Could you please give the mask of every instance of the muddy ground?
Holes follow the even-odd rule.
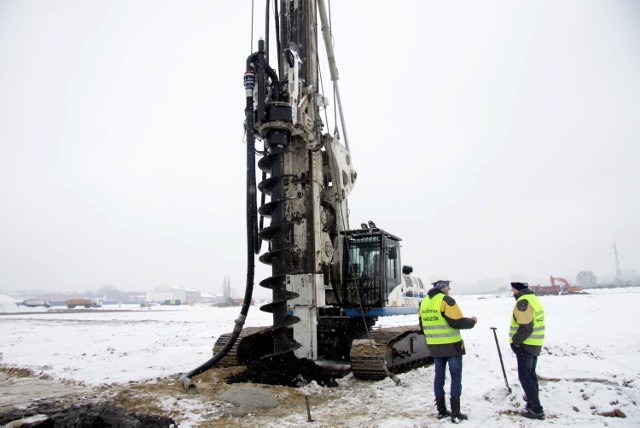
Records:
[[[64,426],[72,416],[76,420],[109,422],[106,418],[120,422],[125,426],[169,426],[173,423],[182,426],[205,426],[210,427],[247,426],[253,424],[276,423],[278,419],[296,413],[306,420],[308,395],[299,388],[258,384],[229,384],[224,380],[241,372],[242,368],[218,368],[207,372],[194,379],[197,392],[187,392],[177,377],[159,378],[140,382],[92,387],[76,382],[54,380],[46,376],[40,376],[27,370],[0,366],[0,427],[12,422],[18,427],[17,419],[31,421],[27,426]],[[311,401],[314,408],[330,397],[314,396]]]

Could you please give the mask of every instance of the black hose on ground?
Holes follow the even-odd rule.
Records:
[[[246,200],[247,246],[247,274],[245,294],[239,317],[235,321],[234,328],[227,343],[210,359],[201,365],[181,376],[180,379],[186,391],[195,392],[196,388],[191,379],[215,366],[230,351],[241,332],[251,303],[254,281],[255,264],[254,255],[256,251],[258,238],[257,221],[257,199],[255,171],[255,151],[253,95],[253,91],[255,84],[255,76],[253,62],[255,55],[251,55],[247,61],[247,71],[244,78],[244,82],[247,100],[245,111],[245,132],[247,140],[247,168],[246,183],[247,187]]]

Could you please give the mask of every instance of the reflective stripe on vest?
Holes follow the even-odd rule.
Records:
[[[533,307],[534,312],[533,325],[533,331],[531,335],[521,343],[528,345],[541,346],[544,344],[545,330],[544,309],[538,298],[533,294],[526,294],[519,297],[518,302],[522,299],[527,300],[529,304]],[[513,316],[511,317],[510,336],[510,343],[513,343],[513,337],[516,333],[519,327]]]
[[[456,343],[462,340],[459,330],[450,327],[444,318],[441,313],[441,307],[442,301],[445,296],[445,293],[438,293],[432,298],[427,297],[422,300],[420,306],[420,314],[425,340],[428,345],[434,345]]]

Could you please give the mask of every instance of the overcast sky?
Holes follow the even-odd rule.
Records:
[[[334,41],[350,145],[359,180],[350,199],[352,228],[367,220],[403,238],[403,262],[425,279],[442,270],[463,284],[489,278],[508,278],[513,271],[525,272],[533,283],[558,275],[573,281],[580,270],[591,270],[600,277],[616,271],[610,247],[617,241],[622,269],[640,269],[640,2],[607,0],[442,2],[424,1],[373,2],[340,0],[331,3]],[[125,290],[145,290],[164,284],[221,292],[224,277],[228,275],[237,294],[242,294],[246,275],[244,199],[243,72],[251,44],[251,1],[168,1],[0,0],[0,290],[82,291],[110,284]],[[262,31],[264,2],[256,1],[253,47]],[[257,282],[269,272],[259,267]]]

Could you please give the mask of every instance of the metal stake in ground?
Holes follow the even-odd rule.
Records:
[[[313,418],[312,420],[310,409],[308,396],[306,395],[305,394],[306,411],[307,409],[308,422],[314,422]]]
[[[503,362],[503,360],[498,340],[495,327],[490,327],[492,328],[494,337],[498,353],[501,366],[505,384],[509,394],[511,394],[512,391],[508,383],[506,374]]]

